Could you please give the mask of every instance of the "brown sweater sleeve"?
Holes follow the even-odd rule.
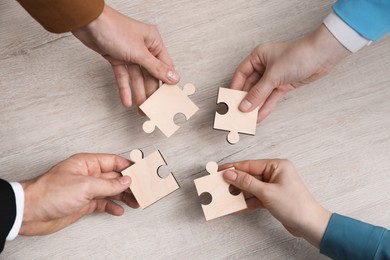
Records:
[[[105,4],[103,0],[17,0],[29,14],[47,30],[54,33],[61,33],[75,30],[86,25],[98,17],[103,10]]]

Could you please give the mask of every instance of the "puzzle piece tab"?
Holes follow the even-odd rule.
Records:
[[[206,166],[206,170],[211,174],[194,180],[198,195],[200,196],[203,193],[207,192],[212,196],[212,200],[210,204],[206,205],[202,205],[202,207],[206,220],[210,220],[216,218],[247,208],[246,202],[242,192],[237,195],[232,195],[229,191],[229,185],[223,178],[223,171],[218,172],[218,167],[217,163],[213,162],[209,162]]]
[[[179,188],[179,186],[172,174],[169,175],[165,178],[161,178],[158,174],[158,169],[162,166],[166,164],[162,156],[159,151],[156,151],[145,158],[143,158],[143,153],[137,149],[130,152],[130,159],[135,163],[121,172],[123,173],[121,174],[130,176],[132,180],[130,188],[141,208],[143,209],[164,197]]]
[[[186,84],[182,90],[176,85],[163,84],[160,88],[147,99],[139,108],[149,117],[150,121],[146,121],[143,125],[143,130],[147,133],[153,132],[156,126],[164,133],[166,137],[170,137],[174,132],[178,130],[179,126],[175,124],[173,120],[175,115],[180,113],[184,114],[187,121],[198,111],[198,107],[194,104],[188,96],[193,94],[195,91],[194,85],[190,84]]]
[[[239,133],[254,135],[256,132],[256,127],[257,115],[260,108],[257,108],[250,112],[246,113],[239,111],[239,105],[244,98],[248,92],[231,89],[223,88],[219,88],[217,103],[225,103],[228,107],[228,111],[226,114],[222,115],[216,112],[215,116],[214,125],[214,129],[229,131],[231,132],[227,136],[227,141],[232,144],[238,143],[239,139]]]

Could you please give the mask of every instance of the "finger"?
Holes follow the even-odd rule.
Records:
[[[166,48],[162,42],[161,46],[162,45],[160,52],[155,56],[164,63],[173,68],[174,68],[174,65],[172,60],[169,54],[167,49]]]
[[[86,187],[87,187],[86,193],[89,199],[109,197],[117,195],[121,193],[129,187],[131,183],[131,180],[129,176],[124,176],[114,179],[107,179],[92,177],[88,176],[86,181],[87,183]]]
[[[255,197],[251,197],[253,198],[246,200],[247,207],[248,208],[235,212],[239,214],[242,213],[249,212],[260,208],[264,208],[264,207],[260,200]]]
[[[111,154],[80,154],[75,156],[80,156],[79,159],[84,160],[86,163],[89,169],[90,175],[94,172],[100,171],[99,172],[99,173],[110,172],[120,172],[131,165],[131,162],[125,158],[122,157],[117,155]]]
[[[257,57],[254,53],[252,53],[243,60],[237,68],[233,76],[233,78],[230,89],[243,90],[244,88],[248,78],[254,73],[256,72],[260,75],[262,75],[265,69],[264,65],[260,62],[259,61]],[[256,57],[256,62],[254,61],[254,57]]]
[[[166,64],[154,56],[145,48],[144,50],[144,54],[139,56],[141,57],[135,61],[148,71],[151,75],[157,79],[169,84],[175,84],[180,80],[180,76],[179,75],[174,69],[174,68]]]
[[[142,74],[140,66],[137,64],[128,64],[127,67],[130,78],[131,85],[135,99],[136,104],[139,106],[143,103],[146,99],[145,87],[143,74]]]
[[[253,197],[251,198],[246,200],[247,208],[247,210],[252,210],[260,208],[264,208],[264,206],[260,200],[255,197]]]
[[[227,163],[222,165],[218,167],[218,171],[224,171],[230,168],[236,169],[244,171],[249,172],[256,178],[259,180],[263,180],[262,172],[258,172],[257,170],[259,170],[259,161],[263,166],[266,162],[263,161],[270,161],[268,160],[246,160],[248,161],[244,161],[232,163]],[[256,171],[251,171],[253,169]]]
[[[247,91],[247,92],[260,80],[261,76],[256,72],[255,72],[251,74],[247,79],[244,85],[243,90],[243,91]]]
[[[106,173],[102,173],[99,177],[103,178],[104,179],[115,179],[121,176],[121,174],[117,172],[104,172]]]
[[[123,215],[124,211],[123,207],[112,201],[107,199],[100,199],[98,200],[97,201],[97,206],[95,211],[98,212],[105,212],[112,215],[118,216]]]
[[[261,108],[258,113],[258,117],[257,122],[258,123],[265,119],[274,109],[277,105],[278,102],[282,99],[286,92],[287,92],[294,89],[294,87],[290,84],[282,86],[281,86],[273,90],[269,97],[267,99],[264,103],[264,104]]]
[[[255,70],[250,60],[250,56],[247,56],[240,64],[237,68],[233,76],[232,82],[230,87],[231,89],[242,90],[248,77],[255,72]]]
[[[146,115],[139,107],[137,111],[140,116],[146,116]]]
[[[130,87],[129,74],[126,68],[126,65],[122,64],[120,65],[112,65],[112,67],[116,80],[121,100],[122,103],[125,107],[130,108],[132,104],[132,99]]]
[[[142,69],[143,77],[144,77],[145,89],[146,96],[147,98],[149,97],[158,89],[159,85],[159,81],[155,78],[150,75],[150,73],[144,69]]]
[[[244,191],[243,192],[244,198],[247,200],[253,197],[254,197],[254,195],[248,192]]]
[[[227,169],[230,168],[234,167],[234,164],[232,163],[228,163],[221,165],[218,167],[218,171],[222,171]]]
[[[282,91],[278,89],[274,89],[270,95],[264,103],[264,104],[260,109],[258,113],[257,122],[258,123],[259,123],[265,119],[273,110],[276,106],[278,102],[282,99],[285,93],[285,92]]]
[[[127,190],[123,192],[122,193],[112,197],[112,198],[116,200],[121,201],[127,205],[128,206],[135,209],[139,207],[139,205],[133,194],[131,192],[127,192]]]
[[[271,169],[277,168],[280,161],[280,159],[262,159],[258,160],[248,160],[231,163],[232,167],[233,167],[237,170],[243,171],[249,173],[257,178],[259,178],[266,173],[271,171]]]
[[[168,71],[166,71],[165,75],[168,80],[164,80],[161,78],[157,77],[148,69],[149,72],[156,78],[166,83],[171,84],[176,84],[180,80],[180,76],[176,71],[173,64],[172,60],[164,44],[161,36],[156,26],[148,26],[148,30],[144,31],[148,33],[145,36],[145,42],[147,46],[148,51],[152,54],[152,56],[157,58],[157,60],[164,64],[168,67]]]
[[[265,189],[265,188],[267,184],[255,178],[252,175],[242,171],[236,170],[228,170],[223,173],[223,175],[224,179],[229,183],[244,191],[246,191],[254,195],[259,198],[263,197],[262,196],[262,190]]]
[[[261,108],[263,104],[268,97],[271,93],[274,88],[274,84],[267,75],[267,73],[264,73],[264,74],[261,78],[250,90],[246,96],[242,101],[239,106],[239,109],[244,112],[249,112],[259,106]]]

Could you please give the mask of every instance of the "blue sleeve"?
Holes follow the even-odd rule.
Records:
[[[325,255],[333,259],[390,259],[390,232],[384,228],[372,225],[347,217],[334,213],[329,222],[320,246],[320,252]]]
[[[367,39],[371,40],[376,41],[385,35],[390,32],[390,0],[338,0],[333,6],[333,11],[345,22],[352,28],[360,34]]]

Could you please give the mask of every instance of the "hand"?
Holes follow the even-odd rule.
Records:
[[[122,104],[126,107],[131,107],[132,103],[131,84],[136,103],[139,107],[150,95],[156,91],[159,86],[159,80],[169,84],[176,84],[180,78],[178,74],[175,70],[171,59],[158,31],[155,26],[143,23],[125,16],[106,5],[103,11],[99,17],[84,27],[72,32],[83,44],[100,54],[109,61],[112,66],[116,79]]]
[[[269,160],[244,161],[220,166],[223,170],[234,166],[236,170],[227,170],[223,175],[226,181],[245,192],[247,201],[248,209],[252,209],[262,207],[268,209],[273,216],[282,223],[287,230],[292,234],[296,236],[301,236],[318,248],[331,216],[330,212],[319,205],[312,196],[297,173],[292,163],[287,160],[274,159],[276,160]]]
[[[242,112],[249,112],[259,106],[260,107],[257,120],[259,122],[266,118],[276,106],[278,101],[281,100],[285,93],[298,87],[312,82],[324,76],[338,63],[351,53],[344,48],[328,30],[323,24],[318,29],[311,34],[301,39],[284,43],[269,43],[260,45],[247,57],[243,60],[236,70],[232,81],[231,88],[239,90],[250,91],[241,103],[239,107]]]
[[[25,206],[22,225],[20,232],[21,235],[43,235],[52,233],[64,228],[86,215],[93,212],[106,212],[113,215],[119,216],[124,213],[124,209],[111,200],[116,200],[121,201],[133,208],[137,208],[138,204],[130,192],[124,192],[130,187],[131,179],[127,176],[121,176],[119,172],[130,165],[130,162],[126,159],[116,155],[102,154],[77,154],[63,161],[56,165],[44,174],[35,179],[26,181],[22,183],[25,194]]]

